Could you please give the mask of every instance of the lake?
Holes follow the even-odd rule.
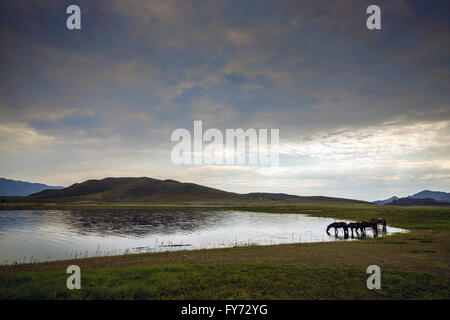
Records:
[[[133,253],[229,247],[240,245],[265,245],[289,243],[336,241],[353,241],[358,239],[343,239],[343,233],[341,228],[337,239],[332,231],[330,236],[326,232],[327,225],[336,221],[330,218],[322,218],[301,214],[279,214],[238,211],[176,210],[55,210],[0,210],[0,264],[4,264],[65,259]],[[387,234],[407,231],[387,226]],[[367,231],[368,237],[372,237],[372,231]]]

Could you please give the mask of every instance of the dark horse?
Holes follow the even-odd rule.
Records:
[[[339,235],[338,234],[338,228],[343,228],[344,232],[344,236],[347,237],[348,237],[348,227],[346,223],[344,222],[336,222],[329,225],[328,226],[326,231],[328,235],[329,233],[329,229],[334,228],[335,230],[335,236]]]
[[[371,228],[373,232],[374,237],[377,237],[378,235],[378,227],[376,223],[372,222],[360,222],[360,229],[364,237],[366,233],[365,229],[367,228]]]
[[[372,219],[371,222],[376,224],[378,226],[380,223],[383,227],[383,232],[386,232],[386,228],[387,224],[385,219],[381,218],[375,218],[377,219]]]
[[[359,222],[352,222],[348,224],[347,227],[350,228],[351,232],[352,239],[354,236],[353,230],[355,229],[356,234],[359,236],[358,229],[362,228],[361,227]]]

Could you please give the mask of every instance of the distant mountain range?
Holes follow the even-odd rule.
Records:
[[[396,196],[394,196],[390,198],[385,200],[381,200],[373,201],[374,204],[381,205],[388,204],[394,201],[400,199]]]
[[[425,190],[408,197],[410,198],[417,199],[423,199],[428,198],[433,199],[437,201],[444,202],[450,202],[450,193],[443,192],[439,191],[435,191]]]
[[[368,203],[365,201],[357,200],[344,198],[340,198],[321,196],[303,196],[293,195],[282,193],[247,193],[246,196],[262,200],[299,200],[322,201],[338,202],[355,203]]]
[[[62,189],[62,186],[50,186],[45,184],[39,183],[33,183],[2,178],[0,178],[0,196],[27,196],[31,194],[39,192],[46,189]]]
[[[212,188],[192,183],[184,183],[173,180],[161,180],[145,177],[138,178],[124,177],[122,178],[107,178],[99,180],[90,180],[74,184],[66,188],[57,190],[43,190],[26,197],[20,198],[20,201],[47,202],[75,202],[79,201],[88,202],[141,202],[164,203],[203,202],[215,202],[219,201],[234,202],[255,202],[263,200],[283,200],[295,202],[299,201],[320,202],[363,203],[368,203],[368,202],[356,200],[330,197],[305,197],[280,193],[258,193],[240,194]],[[19,201],[19,200],[9,199],[6,201]]]
[[[425,190],[410,196],[402,198],[399,198],[395,196],[385,200],[379,200],[372,203],[382,205],[450,205],[450,193],[438,191]]]
[[[66,188],[0,178],[0,196],[20,196],[20,198],[3,198],[2,202],[30,201],[35,202],[133,202],[144,203],[148,202],[157,204],[195,202],[215,202],[219,201],[230,202],[288,201],[293,203],[297,202],[306,203],[330,202],[335,203],[355,203],[368,204],[368,202],[350,199],[319,196],[301,196],[282,193],[269,193],[259,192],[243,194],[233,193],[192,183],[184,183],[170,179],[162,180],[145,177],[136,178],[132,177],[121,177],[119,178],[106,178],[99,180],[88,180],[81,183],[76,183]],[[400,198],[395,196],[385,200],[374,201],[373,204],[384,205],[450,205],[450,193],[425,190],[408,197]]]
[[[443,206],[447,205],[450,206],[450,203],[446,202],[441,202],[434,199],[428,198],[422,198],[414,199],[416,198],[404,197],[406,198],[401,198],[390,203],[389,204],[389,205],[400,206]]]

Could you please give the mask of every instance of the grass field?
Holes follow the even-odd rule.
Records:
[[[363,220],[384,216],[390,225],[410,229],[409,233],[361,241],[291,244],[268,246],[247,246],[231,248],[139,254],[6,266],[0,266],[0,299],[354,299],[449,299],[450,259],[450,209],[438,207],[391,207],[363,205],[340,205],[305,204],[294,206],[242,206],[225,208],[264,212],[306,213],[316,216],[334,217],[338,219]],[[82,269],[82,290],[68,290],[65,285],[68,275],[64,272],[69,264],[77,264]],[[373,264],[380,266],[382,273],[382,289],[369,291],[366,286],[366,268]]]
[[[382,290],[367,290],[366,285],[367,274],[362,269],[335,267],[315,267],[304,265],[265,262],[216,265],[169,265],[147,266],[118,269],[102,269],[83,272],[81,290],[68,290],[65,285],[67,275],[63,271],[31,272],[0,276],[3,299],[180,299],[448,299],[449,278],[437,275],[411,272],[387,271],[382,274]]]

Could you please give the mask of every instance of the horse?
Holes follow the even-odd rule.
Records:
[[[386,228],[387,224],[385,219],[381,218],[374,218],[376,219],[372,219],[371,222],[376,224],[378,226],[379,224],[383,225],[383,232],[386,232]]]
[[[352,237],[353,239],[354,235],[353,230],[355,229],[356,234],[359,236],[358,229],[360,229],[360,223],[358,222],[352,222],[348,224],[347,227],[351,229]]]
[[[378,235],[378,227],[376,223],[372,222],[360,222],[360,229],[363,235],[365,236],[365,229],[367,228],[371,228],[373,231],[374,237],[377,237]]]
[[[328,235],[330,234],[329,231],[329,229],[334,228],[335,230],[335,235],[337,238],[338,232],[338,228],[343,228],[344,232],[344,236],[347,237],[348,237],[348,228],[347,223],[343,222],[336,222],[327,226],[327,227],[326,231]]]

